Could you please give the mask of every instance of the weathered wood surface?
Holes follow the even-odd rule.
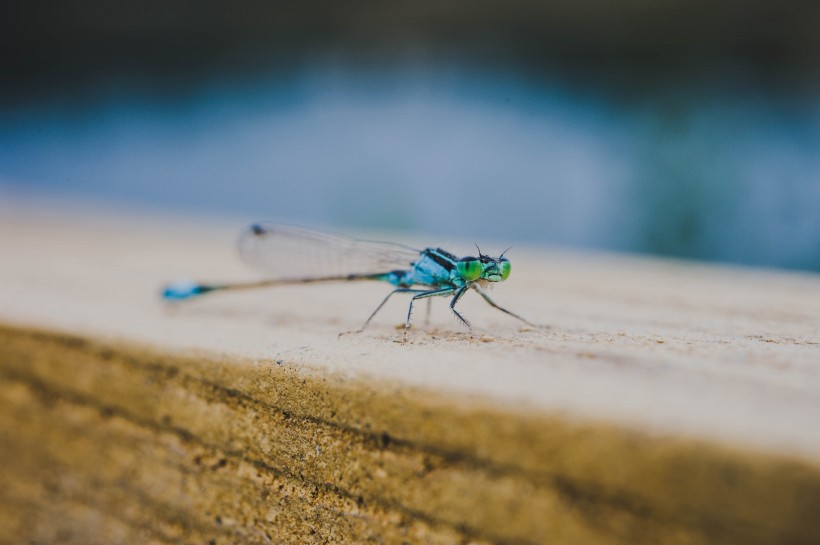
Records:
[[[222,279],[255,277],[234,255],[233,244],[240,224],[61,209],[51,206],[8,201],[0,206],[0,366],[3,376],[0,415],[0,504],[0,539],[45,542],[221,542],[732,543],[817,543],[820,537],[820,279],[816,275],[712,266],[640,258],[521,249],[511,253],[514,273],[492,293],[499,302],[547,328],[524,327],[471,296],[462,305],[475,330],[460,330],[442,301],[435,301],[429,326],[419,311],[407,345],[396,343],[407,303],[395,298],[363,334],[337,338],[337,333],[357,328],[388,289],[382,285],[328,285],[210,296],[172,310],[158,302],[159,286],[178,277]]]

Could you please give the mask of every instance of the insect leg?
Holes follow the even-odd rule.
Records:
[[[462,296],[469,288],[469,286],[465,285],[457,291],[450,303],[450,307],[459,321],[463,323],[466,327],[470,328],[471,326],[469,322],[455,309],[455,305]]]
[[[529,325],[535,327],[539,327],[520,316],[500,306],[493,301],[490,297],[488,293],[481,288],[476,284],[472,284],[472,287],[483,297],[485,301],[493,307]]]
[[[413,296],[410,302],[405,326],[403,339],[402,343],[406,338],[407,332],[410,326],[412,311],[414,302],[418,299],[448,295],[454,292],[455,288],[451,287],[436,290],[424,291]]]
[[[363,331],[378,312],[384,306],[391,296],[397,293],[415,293],[419,294],[426,293],[427,290],[416,289],[406,288],[396,288],[387,295],[371,314],[364,323],[361,328],[353,333],[359,333]]]

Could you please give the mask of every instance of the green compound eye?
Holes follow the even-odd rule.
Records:
[[[511,270],[511,264],[509,260],[505,258],[501,258],[498,263],[500,269],[501,275],[501,281],[506,280],[510,274]]]
[[[463,257],[457,263],[457,271],[462,278],[466,281],[473,281],[478,279],[481,275],[483,271],[483,267],[479,259],[472,257]]]

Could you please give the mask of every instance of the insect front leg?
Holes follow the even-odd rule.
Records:
[[[533,327],[539,327],[524,318],[500,306],[493,301],[490,297],[488,293],[481,288],[476,284],[472,284],[472,288],[476,290],[483,298],[485,301],[493,307]]]

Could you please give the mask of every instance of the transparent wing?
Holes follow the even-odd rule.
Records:
[[[240,237],[239,250],[243,259],[254,267],[270,275],[272,279],[294,279],[337,276],[379,274],[399,269],[408,269],[419,256],[419,251],[400,244],[363,240],[334,233],[274,223],[259,223],[250,226]]]

